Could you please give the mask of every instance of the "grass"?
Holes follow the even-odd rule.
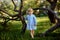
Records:
[[[48,17],[37,17],[37,30],[35,30],[35,38],[33,39],[30,37],[30,34],[28,30],[27,29],[24,35],[23,36],[20,32],[22,27],[22,25],[20,21],[10,21],[7,23],[9,30],[10,31],[4,31],[0,32],[0,40],[58,40],[60,39],[60,36],[56,36],[58,35],[60,31],[59,30],[60,28],[54,31],[53,33],[49,34],[47,35],[49,36],[43,37],[36,36],[39,34],[44,32],[50,28],[52,26],[53,26],[55,25],[51,25],[50,21],[49,21]],[[2,29],[2,25],[0,23],[0,31]]]

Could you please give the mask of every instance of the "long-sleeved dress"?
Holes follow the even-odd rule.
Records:
[[[36,23],[36,18],[34,14],[30,14],[32,15],[28,15],[26,16],[27,24],[27,30],[35,30],[36,29],[37,21]]]

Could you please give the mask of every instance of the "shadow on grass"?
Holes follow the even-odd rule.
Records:
[[[7,31],[1,31],[0,34],[0,40],[56,40],[60,39],[60,33],[55,33],[57,32],[53,33],[55,32],[51,33],[49,33],[44,37],[39,36],[42,35],[40,34],[44,32],[52,26],[50,22],[48,21],[42,21],[41,23],[41,21],[37,23],[37,29],[35,33],[35,38],[33,39],[31,38],[30,33],[29,31],[26,31],[24,35],[21,33],[21,30],[22,26],[20,22],[14,22],[16,21],[7,23],[9,27],[9,30]],[[2,26],[1,25],[1,27],[2,27]]]
[[[33,39],[31,37],[29,33],[29,31],[25,31],[27,32],[23,35],[21,35],[20,30],[12,30],[10,31],[9,31],[5,32],[7,31],[0,32],[0,40],[54,40],[57,39],[55,40],[60,39],[60,33],[50,33],[43,37],[39,36],[40,35],[42,34],[40,33],[35,34],[35,38]]]
[[[48,33],[45,35],[41,36],[42,34],[43,33],[38,33],[34,36],[39,37],[60,37],[60,33],[56,33],[52,32],[54,33]]]

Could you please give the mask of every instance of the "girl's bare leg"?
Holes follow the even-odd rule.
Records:
[[[31,30],[30,33],[32,38],[34,38],[34,30]]]
[[[34,30],[32,30],[33,34],[34,37]]]

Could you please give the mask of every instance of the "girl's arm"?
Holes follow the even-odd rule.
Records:
[[[34,25],[36,26],[37,25],[36,16],[34,16]]]

